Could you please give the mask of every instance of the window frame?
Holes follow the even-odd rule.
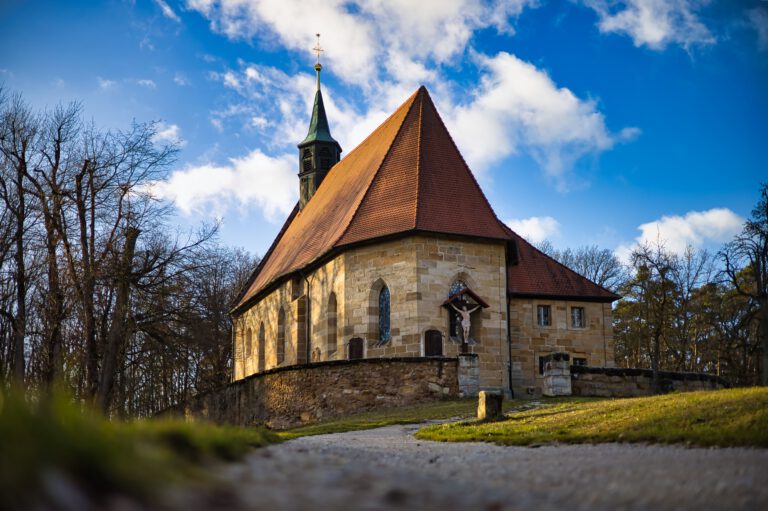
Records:
[[[576,329],[581,329],[586,328],[586,314],[585,307],[581,306],[570,306],[570,324],[571,328]],[[580,324],[575,324],[574,311],[578,311],[576,310],[580,311]]]
[[[549,304],[537,304],[536,313],[536,323],[538,327],[546,328],[552,326],[552,306]],[[544,310],[548,311],[546,316],[547,322],[542,324],[542,316],[540,312]]]

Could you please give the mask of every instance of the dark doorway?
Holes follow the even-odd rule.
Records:
[[[364,358],[363,341],[360,337],[356,337],[349,340],[349,359],[351,360]]]
[[[442,333],[436,330],[429,330],[425,332],[424,351],[424,355],[427,357],[438,357],[443,356],[442,341]]]

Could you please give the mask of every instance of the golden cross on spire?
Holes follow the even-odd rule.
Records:
[[[324,51],[320,45],[320,34],[318,33],[316,34],[317,40],[317,45],[312,49],[316,52],[317,56],[317,64],[320,64],[320,54]]]

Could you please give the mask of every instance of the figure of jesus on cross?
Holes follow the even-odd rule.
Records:
[[[469,333],[471,325],[470,317],[471,313],[475,311],[480,308],[480,304],[468,311],[466,304],[462,305],[462,309],[457,308],[453,303],[449,303],[452,308],[462,317],[461,323],[463,330],[463,341],[468,344],[469,340]]]

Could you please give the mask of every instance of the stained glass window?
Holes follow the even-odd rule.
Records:
[[[455,280],[451,285],[449,289],[449,297],[459,293],[460,292],[467,288],[467,286],[464,282],[460,280]]]
[[[449,335],[460,340],[463,336],[463,331],[461,327],[461,317],[456,311],[451,308],[449,311]],[[448,292],[449,297],[456,295],[465,289],[467,289],[467,285],[461,280],[456,280],[451,285]]]
[[[390,340],[390,293],[387,287],[384,285],[379,294],[379,339],[382,343]]]

